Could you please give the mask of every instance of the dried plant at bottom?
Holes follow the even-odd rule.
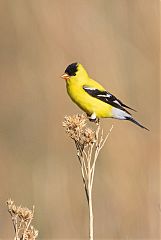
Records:
[[[92,190],[95,170],[96,162],[97,159],[101,149],[102,149],[109,135],[113,128],[113,124],[107,135],[104,138],[103,130],[98,123],[95,131],[90,128],[87,127],[87,117],[83,115],[77,114],[78,115],[68,116],[64,117],[63,126],[67,134],[75,143],[76,148],[77,152],[77,156],[80,163],[81,168],[81,172],[85,190],[86,195],[89,208],[89,236],[90,240],[94,239],[93,238],[93,217],[92,196]]]
[[[38,230],[35,229],[31,224],[32,221],[34,216],[34,205],[32,210],[27,209],[29,208],[18,206],[16,206],[14,202],[10,198],[6,203],[8,208],[8,212],[9,212],[11,216],[15,234],[14,240],[35,240],[38,236]]]

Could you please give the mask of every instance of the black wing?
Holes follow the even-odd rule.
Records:
[[[106,91],[101,91],[95,88],[90,88],[92,87],[86,86],[84,84],[83,88],[88,94],[100,100],[113,106],[114,107],[115,107],[124,111],[125,111],[130,114],[126,109],[123,108],[127,108],[132,110],[135,111],[137,110],[133,110],[135,109],[129,107],[123,103],[113,95],[110,93]]]

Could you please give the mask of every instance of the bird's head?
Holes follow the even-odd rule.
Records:
[[[86,71],[83,66],[79,63],[75,62],[77,63],[73,63],[69,65],[66,69],[64,74],[61,77],[67,81],[67,82],[72,81],[80,81],[78,82],[83,84],[86,80],[88,77],[88,75]]]

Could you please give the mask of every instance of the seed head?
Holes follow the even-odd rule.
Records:
[[[87,118],[83,115],[78,114],[76,115],[70,116],[66,116],[64,119],[63,123],[63,127],[64,127],[66,132],[76,143],[77,144],[81,145],[83,148],[89,144],[91,144],[95,142],[95,133],[92,129],[88,128],[86,128],[86,124]]]
[[[83,129],[86,125],[86,117],[82,114],[83,115],[77,114],[76,115],[70,116],[65,116],[63,123],[63,127],[64,127],[66,132],[69,136],[70,137],[74,140],[76,141],[80,141],[80,138],[82,134],[83,130]]]
[[[37,230],[32,226],[30,226],[30,229],[25,232],[25,237],[24,235],[25,238],[23,239],[28,240],[35,240],[37,238],[38,234],[38,230]]]
[[[85,145],[86,147],[86,145],[94,143],[96,140],[95,136],[95,132],[91,129],[89,128],[85,128],[83,133],[82,136],[83,134],[82,138]]]

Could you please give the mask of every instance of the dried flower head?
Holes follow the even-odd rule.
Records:
[[[69,136],[70,137],[74,140],[77,141],[79,141],[84,127],[85,127],[86,123],[86,117],[82,114],[83,115],[78,114],[77,115],[69,116],[65,116],[63,123],[63,127],[65,127],[66,132]]]
[[[96,140],[95,133],[92,129],[88,128],[85,128],[84,132],[83,130],[82,138],[85,145],[91,144],[95,142]]]
[[[85,128],[87,119],[83,114],[79,114],[71,116],[67,116],[64,118],[63,125],[64,129],[65,127],[66,132],[69,136],[70,137],[77,143],[81,144],[81,145],[85,146],[94,142],[95,140],[95,133],[92,129],[88,128]]]
[[[33,219],[33,212],[27,208],[25,207],[19,207],[17,210],[18,216],[25,221],[30,220],[28,219]]]
[[[29,230],[26,231],[24,236],[24,240],[35,240],[37,238],[38,234],[38,230],[34,229],[34,228],[32,225]]]
[[[35,229],[31,224],[34,214],[34,206],[32,210],[31,210],[26,207],[16,206],[12,200],[10,199],[6,202],[7,204],[9,213],[10,213],[12,220],[15,232],[15,240],[23,239],[24,240],[34,240],[37,238],[38,234],[38,230]]]
[[[6,203],[7,203],[8,209],[9,212],[13,215],[19,215],[17,216],[25,221],[33,218],[33,212],[27,208],[25,207],[17,206],[14,204],[14,200],[13,202],[10,198]]]
[[[13,211],[13,209],[14,201],[13,201],[10,199],[8,199],[6,203],[8,207],[8,211]],[[15,208],[14,210],[16,210]]]

